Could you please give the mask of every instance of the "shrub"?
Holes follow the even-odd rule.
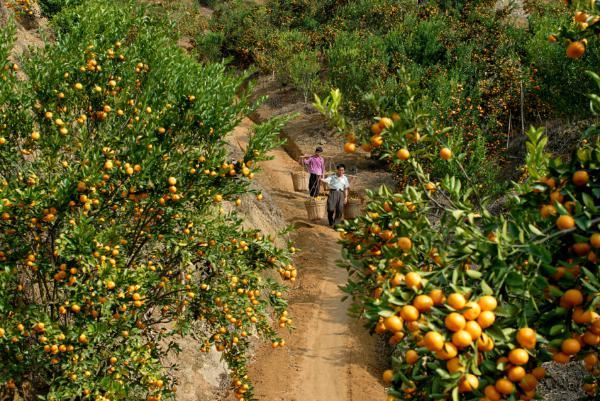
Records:
[[[16,80],[16,69],[6,61],[10,40],[0,41],[0,160],[3,166],[0,178],[0,366],[0,390],[21,393],[28,388],[48,400],[77,400],[174,399],[174,378],[162,362],[166,354],[176,350],[174,336],[189,336],[203,351],[215,347],[229,364],[237,397],[251,399],[253,394],[245,368],[250,335],[256,333],[278,346],[284,344],[273,329],[273,318],[282,326],[288,325],[283,286],[263,276],[265,270],[278,270],[282,278],[294,280],[296,273],[286,249],[280,249],[258,231],[243,229],[236,212],[225,212],[221,202],[239,203],[258,167],[269,149],[280,144],[275,135],[285,121],[280,119],[257,125],[241,160],[228,159],[225,135],[254,108],[244,93],[237,99],[236,91],[245,78],[227,75],[222,64],[199,65],[177,47],[168,28],[147,16],[137,3],[93,1],[77,7],[65,7],[53,20],[57,40],[32,53],[21,65],[28,79]],[[2,28],[0,36],[7,40],[15,30]]]

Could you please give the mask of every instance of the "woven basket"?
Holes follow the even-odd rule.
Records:
[[[357,217],[361,214],[362,199],[348,199],[348,201],[344,208],[344,217],[347,219],[353,219]]]
[[[312,198],[305,201],[305,205],[307,212],[309,220],[320,220],[326,217],[327,204],[327,199],[318,199]]]
[[[309,175],[307,172],[303,171],[298,171],[296,172],[291,172],[292,181],[293,183],[293,187],[295,191],[308,191],[309,181]]]

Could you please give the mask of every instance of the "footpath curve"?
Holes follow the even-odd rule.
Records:
[[[290,314],[294,320],[295,329],[291,334],[283,333],[287,343],[286,347],[274,350],[267,346],[259,348],[249,373],[256,386],[256,397],[262,401],[370,401],[384,399],[385,395],[380,379],[383,368],[378,357],[384,351],[357,321],[347,316],[348,303],[340,301],[344,295],[338,286],[345,282],[346,272],[335,265],[340,256],[339,235],[323,222],[315,223],[308,221],[303,202],[306,198],[305,194],[293,192],[290,173],[298,168],[298,164],[281,147],[273,151],[274,160],[261,163],[262,170],[257,176],[257,180],[270,194],[272,199],[281,210],[288,223],[296,225],[296,231],[291,235],[296,247],[300,249],[295,258],[299,273],[298,279],[289,292]],[[232,133],[232,139],[242,146],[246,143],[249,130],[253,123],[250,119],[245,119]]]

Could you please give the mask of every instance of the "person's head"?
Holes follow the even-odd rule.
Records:
[[[323,152],[323,148],[320,146],[318,146],[315,150],[315,154],[316,156],[320,156],[322,153]]]
[[[337,175],[340,176],[344,175],[345,171],[345,165],[343,164],[338,164],[336,165]]]

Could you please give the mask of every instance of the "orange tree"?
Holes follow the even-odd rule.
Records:
[[[523,182],[514,185],[506,197],[501,214],[492,214],[488,209],[489,202],[480,196],[480,188],[465,175],[460,179],[462,155],[445,142],[444,131],[431,126],[415,104],[410,102],[395,116],[380,118],[362,140],[368,147],[378,147],[383,157],[393,163],[404,164],[410,182],[401,193],[393,193],[385,188],[371,194],[365,215],[345,223],[341,231],[344,260],[350,276],[344,289],[352,298],[351,312],[366,319],[370,331],[387,337],[393,348],[392,367],[384,373],[383,380],[390,386],[388,400],[404,399],[527,400],[535,398],[537,383],[546,374],[540,364],[548,359],[563,363],[581,359],[590,373],[582,390],[593,400],[600,371],[596,352],[600,341],[600,320],[596,311],[600,302],[600,274],[598,270],[598,255],[600,244],[600,148],[597,129],[593,126],[584,133],[585,138],[569,162],[562,162],[544,153],[546,139],[540,130],[530,129],[526,170]],[[416,159],[432,159],[434,154],[460,173],[435,182],[425,173]]]
[[[288,252],[256,230],[243,229],[236,212],[225,212],[221,202],[241,203],[241,196],[247,193],[258,164],[278,142],[276,135],[284,120],[273,120],[256,127],[242,158],[228,159],[225,136],[253,107],[245,95],[235,96],[243,79],[226,74],[222,65],[200,65],[177,48],[168,27],[146,17],[138,4],[90,0],[85,6],[66,8],[54,18],[55,41],[28,57],[20,66],[6,62],[15,27],[2,28],[0,44],[0,338],[0,391],[21,393],[28,387],[46,400],[172,399],[176,383],[163,361],[166,354],[178,348],[173,337],[188,335],[205,351],[215,347],[230,366],[237,399],[253,399],[245,365],[250,335],[259,334],[278,346],[283,344],[273,326],[289,326],[282,285],[262,275],[265,270],[277,270],[285,280],[297,276]],[[17,69],[23,68],[28,80],[17,80]]]

